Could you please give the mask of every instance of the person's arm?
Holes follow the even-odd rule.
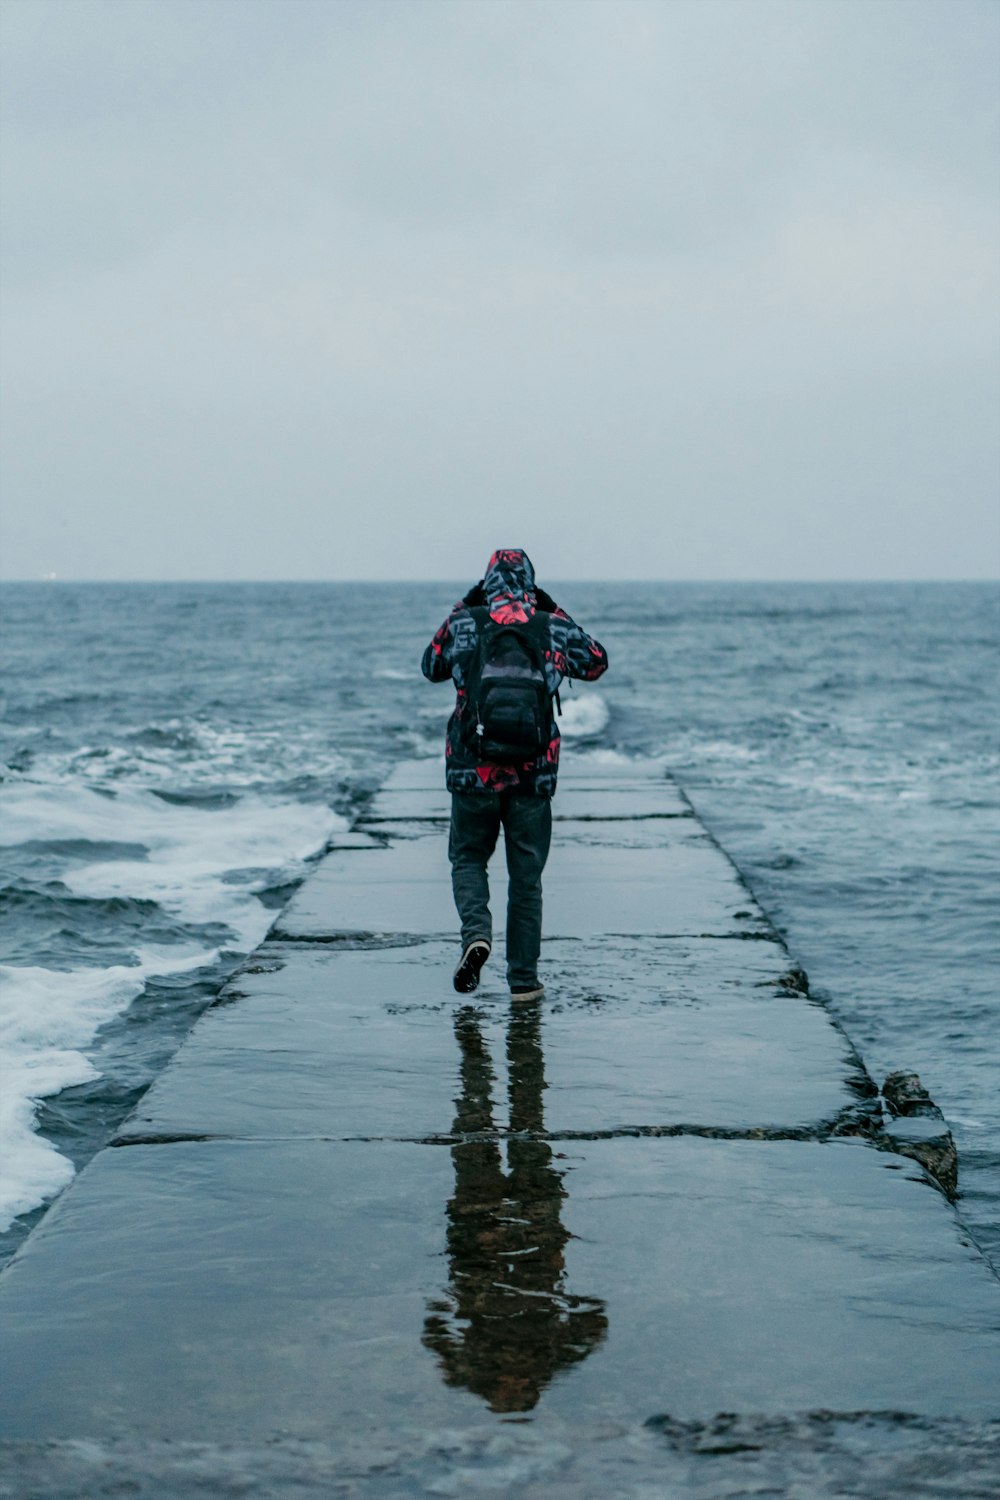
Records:
[[[459,605],[451,613],[435,633],[423,654],[421,662],[421,672],[431,682],[445,681],[452,676],[452,660],[450,648],[452,633],[452,623],[457,609],[465,606]]]
[[[456,622],[470,607],[484,602],[483,586],[481,581],[470,589],[464,597],[454,605],[449,615],[435,634],[422,655],[421,668],[423,675],[432,682],[445,681],[452,677],[456,644]]]
[[[553,602],[553,639],[557,646],[557,664],[559,671],[569,678],[586,681],[594,681],[608,669],[608,657],[605,648],[578,625]]]

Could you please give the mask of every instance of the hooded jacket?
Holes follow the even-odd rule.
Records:
[[[523,624],[543,614],[548,628],[543,637],[546,681],[550,696],[554,696],[564,677],[592,681],[601,676],[608,666],[607,652],[536,586],[532,563],[522,549],[501,549],[492,554],[484,578],[455,605],[425,650],[421,663],[423,675],[433,682],[453,679],[456,689],[456,705],[448,723],[446,742],[446,783],[449,791],[476,792],[510,790],[552,797],[556,787],[560,742],[557,720],[552,716],[547,751],[537,759],[514,765],[478,764],[466,742],[463,717],[467,706],[465,686],[479,647],[480,629],[474,610],[486,606],[492,619],[500,624]]]

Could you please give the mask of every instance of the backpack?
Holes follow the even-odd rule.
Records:
[[[545,648],[548,638],[547,616],[539,613],[523,624],[499,624],[491,618],[486,608],[473,608],[480,640],[465,685],[467,707],[464,714],[466,743],[478,762],[508,765],[539,758],[549,746],[552,716],[552,701],[545,675]]]

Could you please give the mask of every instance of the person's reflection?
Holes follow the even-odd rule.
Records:
[[[465,1007],[456,1014],[455,1029],[461,1052],[461,1091],[453,1131],[463,1139],[452,1148],[456,1191],[447,1208],[450,1285],[444,1299],[430,1303],[422,1342],[438,1355],[445,1383],[474,1391],[497,1412],[530,1411],[557,1370],[584,1359],[604,1337],[608,1325],[602,1300],[571,1295],[564,1290],[564,1248],[570,1236],[559,1217],[565,1191],[543,1131],[542,1093],[545,1086],[540,1038],[540,1009],[537,1000],[513,1011],[508,1032],[510,1131],[523,1133],[507,1140],[508,1171],[504,1172],[498,1139],[468,1140],[475,1132],[493,1132],[491,1089],[495,1075],[473,1008]]]

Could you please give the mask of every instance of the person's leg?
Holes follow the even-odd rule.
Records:
[[[492,943],[492,923],[489,905],[488,861],[495,848],[500,828],[500,800],[497,793],[453,793],[449,845],[454,900],[460,919],[463,950],[476,939]]]
[[[507,794],[503,804],[503,817],[508,876],[507,940],[507,978],[512,991],[523,992],[535,989],[538,983],[537,969],[541,943],[542,919],[542,874],[550,848],[552,815],[551,798],[528,794]]]

